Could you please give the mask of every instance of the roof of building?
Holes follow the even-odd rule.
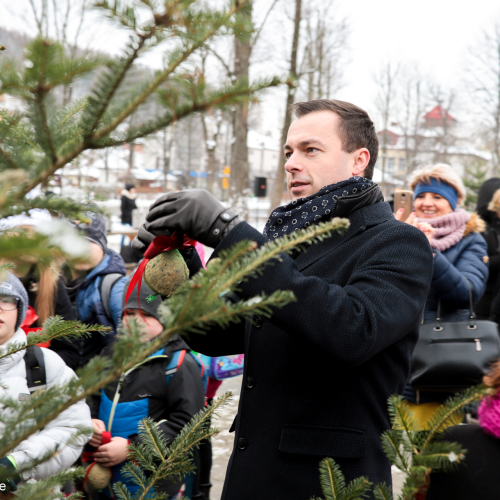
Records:
[[[455,118],[450,115],[447,110],[443,110],[445,109],[440,105],[436,105],[431,111],[424,115],[424,119],[427,120],[443,120],[443,118],[450,121],[455,121]]]

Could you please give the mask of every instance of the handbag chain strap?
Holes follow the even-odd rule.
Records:
[[[468,279],[464,277],[468,289],[469,301],[469,320],[470,322],[467,328],[473,330],[478,328],[474,321],[476,317],[474,310],[473,293],[472,287]],[[441,300],[439,297],[438,301],[438,305],[436,313],[436,324],[434,328],[435,331],[442,331],[443,328],[441,324],[442,320],[442,311]]]

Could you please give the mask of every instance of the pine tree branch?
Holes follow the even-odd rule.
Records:
[[[43,130],[50,154],[51,160],[53,163],[57,162],[57,154],[55,150],[51,135],[51,132],[48,124],[47,117],[45,110],[43,95],[41,93],[37,93],[35,102],[36,102],[40,115],[42,123]]]
[[[473,393],[468,397],[462,399],[460,396],[453,398],[447,407],[447,410],[441,415],[437,421],[431,423],[431,429],[427,437],[422,446],[421,450],[424,451],[438,433],[442,431],[444,426],[448,423],[454,414],[468,404],[473,402],[482,400],[486,395],[489,389],[485,386],[481,386],[472,388]]]
[[[0,148],[0,153],[5,159],[12,169],[20,169],[19,165],[17,165],[17,164],[7,152],[1,147]]]
[[[132,42],[129,44],[132,51],[126,59],[120,70],[114,78],[114,83],[105,94],[103,99],[100,95],[101,104],[93,115],[92,120],[87,128],[87,133],[84,138],[86,142],[92,138],[97,127],[106,110],[110,104],[112,99],[118,90],[128,72],[137,58],[141,49],[146,41],[146,37],[140,37],[138,41]],[[113,70],[110,67],[110,72]]]
[[[55,172],[69,163],[79,156],[85,149],[85,143],[81,142],[75,149],[63,156],[61,156],[48,168],[32,179],[25,183],[17,190],[13,196],[14,200],[19,200],[39,185],[45,183]],[[4,206],[0,204],[0,211]]]
[[[244,0],[233,4],[229,10],[213,28],[206,31],[202,37],[195,42],[188,48],[180,52],[179,56],[169,63],[166,69],[159,73],[141,95],[136,97],[126,108],[113,119],[109,125],[93,133],[91,140],[97,141],[113,132],[116,128],[138,109],[138,107],[146,101],[152,93],[158,89],[160,85],[166,81],[182,63],[186,61],[196,50],[203,46],[208,39],[214,36],[223,25],[225,20],[230,18],[240,10],[249,0]]]

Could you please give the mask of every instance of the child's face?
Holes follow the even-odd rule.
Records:
[[[18,302],[16,298],[8,296],[0,295],[0,345],[4,344],[14,335],[18,314]]]
[[[159,335],[163,330],[163,325],[154,317],[142,311],[142,317],[139,309],[134,309],[128,308],[125,309],[123,318],[125,322],[130,318],[135,318],[139,326],[143,326],[143,336],[142,340],[146,342],[153,339]]]
[[[93,269],[102,261],[104,256],[104,252],[102,248],[97,244],[92,241],[87,240],[88,247],[87,248],[88,251],[86,260],[83,262],[74,263],[76,262],[67,261],[68,266],[76,271],[87,271]]]

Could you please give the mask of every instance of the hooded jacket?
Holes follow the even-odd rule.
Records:
[[[486,225],[481,234],[487,242],[489,262],[489,277],[486,286],[485,292],[483,296],[476,306],[476,314],[481,319],[491,318],[498,322],[500,319],[500,310],[495,317],[491,307],[495,296],[499,290],[498,284],[500,275],[500,219],[497,214],[497,212],[491,211],[488,207],[495,193],[500,187],[500,178],[490,178],[481,187],[478,196],[476,211],[479,216],[483,219]]]
[[[160,423],[159,428],[165,438],[172,442],[194,415],[204,407],[204,389],[202,379],[203,372],[197,360],[189,352],[189,346],[179,337],[174,337],[167,345],[127,372],[101,391],[100,397],[95,397],[92,406],[92,416],[103,421],[112,435],[129,439],[132,443],[141,444],[141,439],[138,433],[139,425],[142,419],[150,417],[156,422]],[[121,473],[124,462],[112,467],[113,483],[119,481],[125,484],[132,495],[138,488],[130,479]],[[181,482],[162,481],[154,490],[174,495],[180,490]],[[112,345],[106,348],[105,353],[111,355]],[[111,497],[110,492],[106,489],[102,494]],[[178,367],[172,375],[168,375]],[[188,350],[181,356],[181,352]],[[113,418],[110,425],[111,414]]]
[[[127,280],[125,264],[122,258],[111,249],[107,249],[103,260],[81,281],[76,280],[68,285],[67,289],[71,300],[75,307],[78,319],[87,324],[96,324],[111,327],[112,331],[105,335],[94,333],[89,337],[80,338],[80,366],[86,364],[91,358],[100,353],[105,346],[109,344],[116,333],[121,314],[123,291]],[[111,289],[109,303],[111,318],[106,315],[102,301],[100,286],[103,276],[115,273],[124,275]]]
[[[36,479],[43,479],[74,464],[81,453],[84,445],[89,441],[92,435],[92,426],[89,407],[83,399],[62,412],[41,430],[32,435],[15,447],[11,455],[14,459],[18,469],[29,467],[31,462],[40,458],[57,446],[61,447],[58,453],[49,460],[25,471],[21,475],[23,480]],[[19,400],[25,395],[30,395],[26,378],[26,368],[24,360],[25,350],[21,350],[9,356],[0,359],[0,401],[7,397]],[[48,349],[42,348],[45,363],[47,387],[65,383],[76,377],[74,373],[57,354]],[[0,346],[0,352],[5,352],[9,344],[26,344],[26,335],[20,327],[6,345]],[[77,431],[88,431],[83,434],[73,437]],[[0,402],[0,413],[6,410]],[[4,425],[0,421],[0,434]],[[66,443],[71,440],[71,444]]]

